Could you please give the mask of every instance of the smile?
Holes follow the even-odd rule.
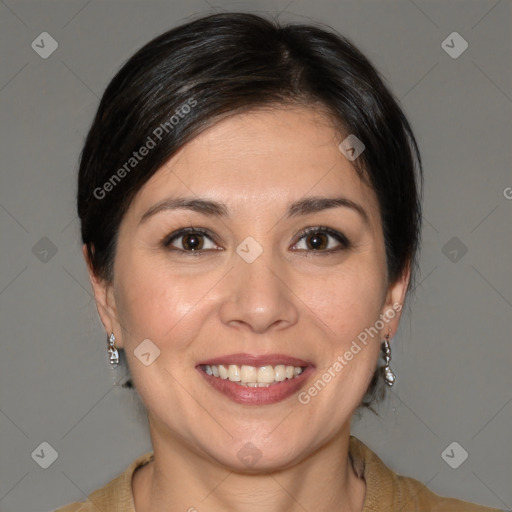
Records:
[[[236,403],[247,405],[263,405],[275,403],[284,400],[300,390],[308,378],[314,371],[315,367],[306,361],[282,355],[251,356],[244,354],[234,355],[216,358],[215,360],[203,361],[196,368],[204,379],[217,391]]]

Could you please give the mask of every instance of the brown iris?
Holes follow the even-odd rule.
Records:
[[[194,233],[184,234],[182,238],[183,240],[183,247],[188,250],[199,250],[203,248],[204,242],[202,235]]]
[[[328,245],[328,239],[327,235],[320,233],[315,233],[313,234],[306,236],[307,246],[313,249],[325,249]]]

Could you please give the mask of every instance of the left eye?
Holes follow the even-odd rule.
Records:
[[[349,244],[348,239],[343,234],[328,228],[313,228],[304,232],[300,238],[299,243],[303,241],[307,246],[300,250],[330,252],[348,248]],[[330,239],[334,239],[336,243],[333,249],[330,243]]]

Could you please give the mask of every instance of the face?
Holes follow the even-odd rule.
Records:
[[[147,408],[153,437],[164,438],[201,457],[244,472],[257,457],[259,469],[282,468],[295,464],[348,432],[351,417],[364,395],[376,366],[383,337],[389,331],[395,333],[407,280],[388,283],[382,225],[376,195],[361,179],[338,147],[342,140],[326,117],[307,107],[283,107],[272,110],[258,110],[224,119],[195,138],[168,161],[138,193],[121,223],[111,284],[92,279],[101,317],[107,331],[115,333],[117,346],[124,348],[135,386]],[[177,198],[197,201],[176,209]],[[263,385],[243,385],[242,381],[259,382]]]

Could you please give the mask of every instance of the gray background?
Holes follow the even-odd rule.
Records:
[[[511,248],[512,176],[510,170],[512,101],[511,74],[511,1],[272,1],[254,2],[30,1],[1,0],[1,64],[0,95],[2,118],[0,212],[1,259],[0,264],[0,509],[4,512],[46,511],[80,499],[121,473],[137,456],[151,450],[147,424],[136,395],[115,384],[121,376],[108,367],[105,335],[95,308],[81,252],[75,206],[77,159],[101,94],[115,72],[133,52],[156,35],[187,20],[188,16],[226,10],[279,13],[282,21],[325,21],[355,42],[382,72],[410,119],[421,146],[425,167],[425,220],[420,274],[411,306],[393,343],[393,368],[399,379],[380,408],[380,418],[365,412],[352,430],[395,471],[421,480],[435,492],[499,508],[512,508],[512,441]],[[41,58],[30,45],[43,30],[50,33],[60,46],[48,59]],[[455,440],[470,454],[461,466],[453,470],[440,455]],[[470,44],[467,50],[455,60],[440,45],[455,30]],[[43,470],[30,455],[44,441],[59,453],[56,462]],[[461,456],[457,447],[451,460]]]

